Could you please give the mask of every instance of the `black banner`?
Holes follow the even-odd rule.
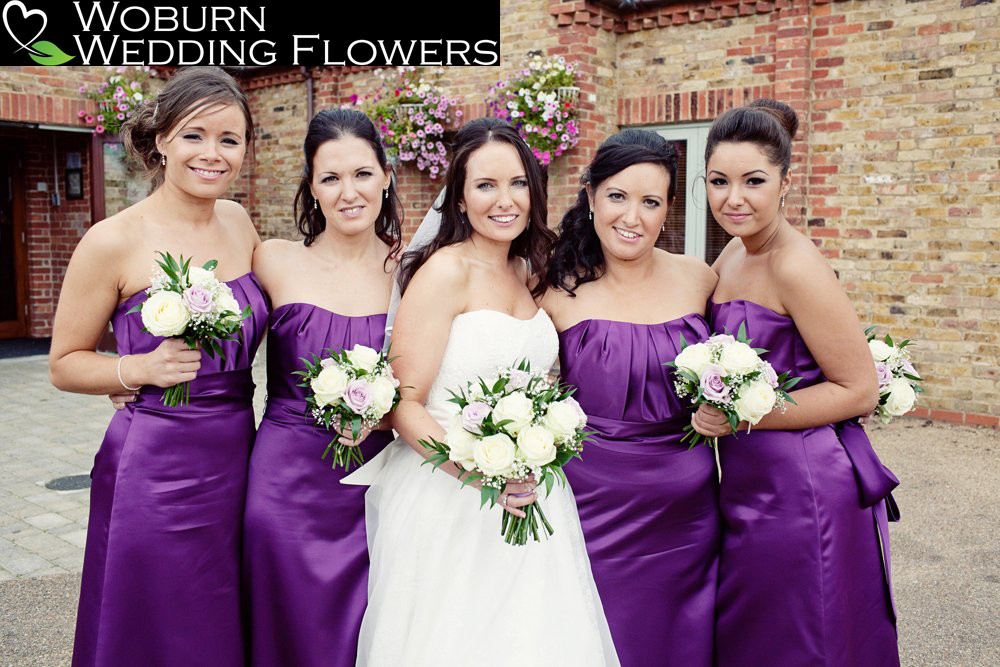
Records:
[[[391,7],[388,3],[305,2],[266,0],[240,5],[197,0],[176,6],[157,0],[150,5],[134,0],[0,0],[4,30],[0,36],[0,62],[9,65],[213,65],[226,66],[297,65],[379,66],[394,65],[499,65],[500,1],[476,0],[469,2],[410,2]]]

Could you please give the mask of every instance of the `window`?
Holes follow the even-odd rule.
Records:
[[[657,246],[673,253],[682,253],[701,258],[710,264],[714,262],[731,237],[716,223],[706,202],[704,176],[704,151],[710,122],[650,128],[675,145],[679,154],[676,197],[668,215],[665,227],[657,242]]]

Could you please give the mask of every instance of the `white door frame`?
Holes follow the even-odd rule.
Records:
[[[642,128],[655,132],[668,140],[685,140],[687,145],[686,166],[687,183],[678,183],[678,188],[683,187],[686,195],[685,220],[685,254],[704,259],[706,250],[706,208],[704,188],[693,187],[696,179],[704,176],[704,155],[707,137],[711,122],[682,124]]]

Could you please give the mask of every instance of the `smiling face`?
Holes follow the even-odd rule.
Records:
[[[781,197],[786,194],[790,186],[790,175],[781,176],[781,166],[773,164],[757,145],[748,142],[734,143],[723,142],[717,145],[708,162],[706,173],[707,198],[716,221],[732,236],[748,237],[768,228],[779,219]]]
[[[526,171],[515,148],[501,141],[490,141],[470,154],[465,167],[465,180],[462,200],[459,205],[460,210],[466,214],[473,228],[473,233],[492,240],[503,242],[513,242],[527,227],[531,202],[529,187]]]
[[[640,163],[628,167],[599,183],[596,189],[587,188],[593,219],[594,227],[606,256],[611,256],[624,260],[633,260],[651,252],[668,212],[667,194],[669,186],[669,174],[663,166],[650,163]]]
[[[348,236],[371,231],[381,211],[385,189],[389,187],[391,176],[381,168],[374,150],[367,141],[352,135],[344,135],[337,139],[326,141],[316,150],[312,164],[313,176],[310,187],[313,197],[317,199],[327,223],[327,228]]]
[[[246,152],[246,122],[242,112],[236,104],[210,104],[205,106],[198,102],[188,114],[174,127],[163,135],[158,135],[156,139],[157,150],[166,158],[165,182],[193,196],[201,198],[217,198],[223,195],[238,175]]]

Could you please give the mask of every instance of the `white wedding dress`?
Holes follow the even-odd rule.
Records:
[[[370,557],[369,602],[361,627],[357,665],[375,667],[432,666],[529,667],[536,665],[587,667],[619,664],[592,575],[571,490],[556,485],[551,495],[540,500],[555,532],[548,540],[519,547],[505,544],[500,534],[501,507],[480,508],[479,491],[462,485],[453,477],[422,463],[424,459],[399,438],[343,482],[371,485],[366,494],[366,518]],[[492,376],[498,368],[527,358],[534,369],[550,369],[558,353],[558,337],[549,316],[541,309],[531,320],[521,320],[497,311],[479,310],[459,314],[452,322],[448,343],[425,407],[444,428],[458,411],[446,392],[476,378]]]

